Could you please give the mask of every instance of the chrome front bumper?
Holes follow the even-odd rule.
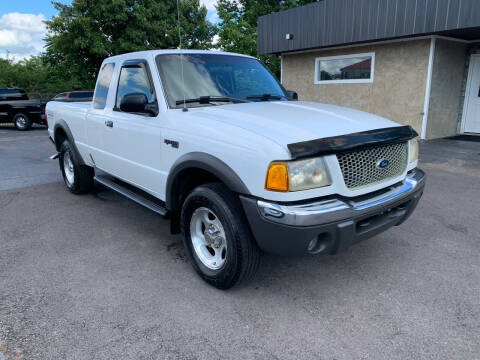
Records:
[[[423,171],[419,170],[415,170],[407,175],[406,179],[402,183],[394,185],[387,189],[373,195],[369,194],[355,199],[341,198],[333,198],[305,204],[295,205],[282,205],[261,200],[257,201],[258,208],[261,214],[265,219],[285,225],[296,226],[310,226],[357,216],[379,206],[387,205],[405,197],[414,192],[420,187],[424,187],[425,176]]]
[[[353,244],[376,235],[393,226],[399,225],[409,217],[416,207],[422,195],[425,184],[425,174],[421,169],[410,171],[403,182],[377,192],[354,198],[346,198],[338,196],[302,204],[279,204],[244,196],[240,196],[241,201],[252,232],[258,244],[264,251],[282,254],[296,254],[326,252],[333,254],[343,250]],[[317,245],[312,251],[312,243]]]

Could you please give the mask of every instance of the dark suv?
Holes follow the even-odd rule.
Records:
[[[24,90],[16,88],[0,88],[0,123],[13,123],[18,130],[26,130],[30,129],[33,123],[46,124],[45,116],[44,114],[47,101],[34,99],[30,100]]]

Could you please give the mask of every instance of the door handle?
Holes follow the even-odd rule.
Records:
[[[105,123],[106,126],[109,127],[113,127],[113,121],[111,120],[106,120]]]

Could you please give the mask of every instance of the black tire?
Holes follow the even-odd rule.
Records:
[[[13,121],[16,129],[20,131],[24,131],[29,130],[32,126],[32,122],[27,115],[26,115],[22,113],[18,113],[13,117]]]
[[[195,188],[188,196],[182,206],[180,223],[182,236],[187,255],[196,272],[208,283],[219,289],[225,290],[250,279],[257,271],[260,259],[260,251],[252,235],[237,195],[233,193],[224,185],[220,183],[210,183]],[[213,270],[204,265],[194,249],[190,229],[190,223],[195,210],[200,208],[206,208],[214,213],[222,224],[226,238],[227,249],[223,266],[217,270]]]
[[[60,168],[65,184],[70,191],[75,194],[82,194],[90,192],[92,190],[94,183],[93,176],[94,178],[94,169],[85,165],[80,165],[80,161],[77,157],[75,152],[71,144],[68,140],[65,140],[61,146],[59,158],[59,162]],[[71,175],[73,171],[73,180],[70,175],[70,181],[65,168],[65,158],[68,157],[71,161],[72,168],[69,169]]]

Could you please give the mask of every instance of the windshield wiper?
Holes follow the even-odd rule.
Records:
[[[274,95],[267,93],[264,94],[252,95],[247,96],[247,99],[259,99],[262,101],[267,101],[272,99],[275,100],[279,100],[286,97],[283,95]]]
[[[249,100],[225,96],[200,96],[199,98],[195,98],[182,100],[178,100],[176,101],[176,105],[180,105],[186,103],[194,103],[205,104],[209,104],[213,102],[250,102]]]

